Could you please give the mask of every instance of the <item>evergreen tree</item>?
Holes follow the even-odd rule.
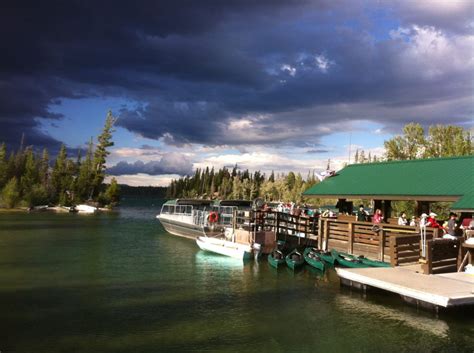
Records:
[[[286,184],[289,191],[293,190],[295,183],[295,181],[296,177],[294,173],[290,171],[288,174],[288,176],[286,178]]]
[[[7,175],[8,169],[8,163],[7,156],[6,145],[7,144],[3,143],[0,146],[0,190],[5,185],[8,179],[8,173]]]
[[[31,198],[30,194],[33,186],[39,182],[38,166],[35,160],[34,154],[31,148],[28,148],[25,152],[25,162],[24,171],[20,179],[20,193],[27,198]]]
[[[273,183],[274,181],[275,183],[275,177],[273,169],[269,178],[269,181]]]
[[[107,187],[105,192],[105,196],[108,204],[112,206],[114,206],[118,204],[120,200],[120,188],[115,178],[112,178],[110,183]]]
[[[361,150],[359,154],[359,158],[358,159],[359,163],[365,163],[366,161],[365,153],[364,150]]]
[[[107,115],[104,127],[102,132],[97,139],[98,143],[94,154],[93,169],[92,195],[97,195],[103,182],[105,178],[106,163],[106,159],[109,154],[108,148],[113,146],[114,144],[112,140],[113,126],[116,120],[112,115],[110,110]]]
[[[66,179],[67,163],[67,155],[66,148],[64,144],[62,144],[59,153],[57,157],[52,171],[51,180],[51,184],[54,196],[56,200],[60,198],[65,191],[67,183]]]
[[[92,192],[93,184],[92,186],[94,176],[93,171],[93,142],[91,137],[85,159],[81,162],[75,187],[76,200],[84,201],[88,199]]]
[[[18,183],[16,177],[12,177],[5,186],[2,191],[2,196],[3,204],[8,208],[13,208],[17,205],[20,200],[20,193]]]
[[[42,184],[45,189],[47,188],[49,180],[49,154],[47,149],[45,148],[43,151],[40,164],[39,167],[39,174],[41,181]]]

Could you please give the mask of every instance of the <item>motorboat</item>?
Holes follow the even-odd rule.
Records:
[[[252,248],[250,245],[237,243],[223,239],[208,237],[204,236],[200,236],[196,238],[196,242],[200,249],[206,251],[230,257],[243,260],[250,259],[252,256]]]

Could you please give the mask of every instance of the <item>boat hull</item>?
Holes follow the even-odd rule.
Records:
[[[310,248],[310,249],[319,256],[321,260],[323,260],[324,263],[334,266],[334,262],[335,260],[331,253],[326,251],[320,250],[313,247]]]
[[[281,265],[285,264],[285,258],[283,255],[281,259],[277,259],[273,256],[273,252],[269,254],[267,259],[270,266],[275,268],[278,269]]]
[[[304,265],[305,261],[303,255],[298,252],[295,250],[294,250],[288,254],[285,258],[287,265],[290,269],[295,270],[300,268]],[[298,254],[299,255],[299,259],[295,260],[292,258],[294,254]]]
[[[310,255],[311,251],[312,253],[312,248],[306,248],[303,254],[305,260],[308,264],[317,269],[323,271],[325,270],[325,267],[324,262],[321,257],[317,254],[313,256]]]
[[[221,255],[243,260],[250,259],[252,256],[252,250],[250,246],[227,241],[219,239],[204,237],[201,236],[196,238],[196,242],[200,249],[206,251]]]
[[[360,260],[365,264],[371,267],[390,267],[392,266],[388,263],[380,261],[371,260],[364,257],[359,257]]]
[[[223,231],[219,229],[214,230],[209,228],[183,222],[181,222],[162,217],[157,217],[162,225],[168,233],[178,236],[183,237],[190,239],[195,239],[200,236],[207,235],[211,236],[216,235]]]
[[[370,267],[370,266],[364,263],[357,257],[356,256],[345,253],[341,253],[335,250],[331,250],[331,253],[334,259],[334,263],[335,265],[339,264],[341,266],[351,268],[365,268]]]

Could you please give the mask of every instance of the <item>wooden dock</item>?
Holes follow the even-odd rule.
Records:
[[[406,267],[384,268],[359,268],[355,269],[339,268],[335,268],[342,284],[358,288],[364,290],[370,287],[377,288],[398,294],[405,300],[410,303],[423,307],[438,309],[438,307],[450,308],[465,305],[474,305],[474,275],[467,274],[462,272],[433,275],[427,275],[416,272],[413,267],[408,266]]]

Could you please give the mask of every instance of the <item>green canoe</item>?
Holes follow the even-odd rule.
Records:
[[[339,252],[333,249],[331,251],[332,257],[333,255],[335,265],[339,264],[340,265],[344,267],[355,268],[363,268],[370,267],[369,265],[363,262],[356,256],[345,253]]]
[[[268,256],[267,260],[268,260],[269,265],[277,269],[278,269],[279,266],[285,263],[285,257],[282,251],[278,250],[279,249],[274,249]]]
[[[309,247],[304,250],[304,251],[303,255],[306,262],[313,267],[318,269],[322,271],[324,271],[325,267],[323,259],[322,259],[317,251],[313,251],[314,248]]]
[[[290,269],[294,270],[300,268],[304,265],[305,261],[304,257],[301,253],[296,250],[298,249],[295,249],[289,253],[285,258],[287,264]]]
[[[391,267],[391,265],[389,263],[380,261],[372,260],[368,259],[363,256],[360,256],[357,258],[365,264],[371,267]]]
[[[331,252],[324,251],[316,248],[314,247],[311,248],[311,249],[313,253],[315,253],[326,263],[332,265],[334,265],[334,261],[335,261],[334,257],[333,257]]]

